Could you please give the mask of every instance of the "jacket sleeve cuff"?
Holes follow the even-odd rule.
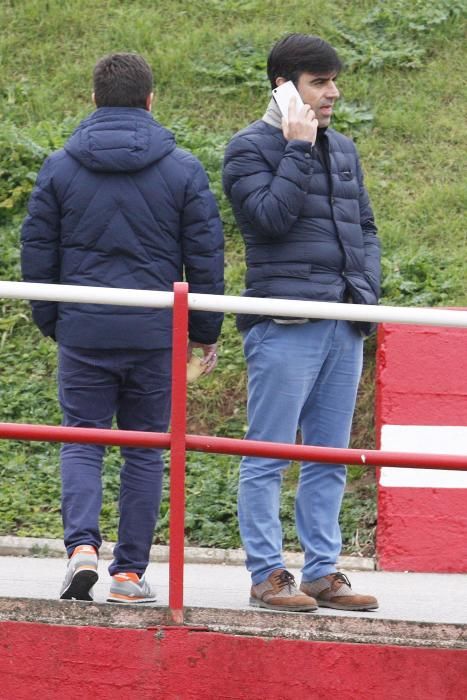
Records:
[[[306,153],[311,154],[313,146],[311,142],[303,140],[294,139],[289,141],[286,147],[286,151],[289,148],[296,150],[302,151]]]

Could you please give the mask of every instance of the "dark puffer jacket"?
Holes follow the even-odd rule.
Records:
[[[192,293],[223,294],[223,235],[217,207],[202,166],[194,156],[177,148],[172,134],[156,122],[147,110],[130,108],[99,108],[81,123],[63,149],[51,155],[43,165],[29,203],[29,213],[22,228],[22,268],[24,281],[151,290],[172,290],[174,282],[182,280],[184,272]],[[172,310],[74,303],[33,302],[33,317],[43,334],[67,345],[88,348],[129,348],[153,349],[171,346]],[[191,312],[189,334],[193,341],[209,344],[215,342],[220,332],[222,313]]]
[[[380,290],[380,246],[368,196],[363,184],[363,177],[356,148],[350,139],[330,129],[320,131],[320,141],[323,160],[318,157],[317,148],[304,141],[286,141],[280,130],[260,119],[235,135],[226,149],[224,166],[223,183],[245,242],[247,270],[245,296],[338,302],[352,301],[359,304],[377,304]],[[239,316],[238,324],[241,330],[255,322],[259,317]],[[372,330],[370,323],[359,326],[365,335]],[[329,169],[324,166],[327,158]]]

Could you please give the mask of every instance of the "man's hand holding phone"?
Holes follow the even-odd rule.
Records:
[[[282,117],[282,128],[284,136],[287,141],[294,140],[310,141],[313,146],[317,137],[318,121],[315,116],[314,112],[309,105],[305,104],[301,108],[297,108],[297,101],[295,97],[292,97],[289,104],[288,113],[287,117]]]
[[[282,122],[282,126],[284,137],[289,141],[294,139],[308,141],[314,144],[316,140],[318,126],[318,122],[313,111],[309,105],[303,104],[301,97],[292,81],[287,81],[271,91],[283,115]]]

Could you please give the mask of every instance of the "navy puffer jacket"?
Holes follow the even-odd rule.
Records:
[[[23,280],[33,282],[172,291],[173,283],[185,277],[194,293],[223,294],[223,235],[217,207],[202,166],[194,156],[176,147],[173,135],[154,120],[147,110],[130,108],[99,108],[80,124],[63,149],[52,154],[43,165],[29,203],[29,213],[22,228],[22,262]],[[119,348],[153,349],[171,346],[172,310],[74,303],[33,302],[33,317],[43,334],[67,345],[88,348]],[[220,332],[222,313],[190,312],[189,336],[194,341],[209,344],[215,342]]]
[[[223,183],[245,242],[247,270],[245,296],[338,302],[352,301],[359,304],[377,304],[380,290],[380,246],[368,196],[363,183],[363,177],[356,148],[350,139],[331,129],[323,130],[320,135],[321,151],[328,154],[329,171],[318,156],[316,147],[305,141],[286,141],[280,129],[260,120],[235,135],[227,147],[224,165]],[[239,316],[238,324],[241,330],[255,322],[259,317]],[[365,335],[372,330],[369,323],[359,326]]]

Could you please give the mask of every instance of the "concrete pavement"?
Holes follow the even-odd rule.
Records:
[[[332,616],[413,621],[419,622],[467,624],[467,575],[455,574],[431,574],[347,571],[353,587],[357,591],[373,594],[378,598],[381,607],[375,612],[346,612],[322,608],[319,614]],[[248,573],[243,567],[221,564],[186,564],[184,576],[185,605],[189,607],[241,610],[249,609],[248,601],[250,581]],[[0,597],[27,598],[57,600],[66,567],[66,560],[57,558],[15,557],[0,557]],[[155,588],[157,595],[157,606],[168,606],[169,572],[168,563],[150,563],[147,572],[147,579]],[[108,561],[101,559],[99,563],[99,578],[94,591],[95,603],[105,603],[110,581],[107,569]],[[299,582],[300,570],[290,569]]]
[[[57,600],[67,563],[60,543],[47,543],[47,550],[55,556],[44,556],[44,543],[0,539],[0,635],[2,641],[0,697],[108,697],[131,690],[140,697],[256,698],[265,696],[279,698],[330,697],[336,694],[348,698],[465,698],[467,643],[467,575],[424,574],[379,572],[374,569],[351,571],[347,560],[345,570],[356,590],[377,595],[381,608],[371,613],[343,612],[323,608],[311,613],[282,613],[248,607],[250,577],[240,562],[240,553],[190,551],[185,573],[183,620],[174,621],[169,606],[169,566],[165,560],[151,561],[146,575],[157,592],[157,603],[142,605],[118,605],[105,603],[109,585],[108,558],[100,558],[94,603]],[[13,546],[28,556],[1,556]],[[298,581],[300,569],[287,564]],[[164,558],[168,552],[159,549],[154,555]],[[211,557],[218,563],[203,563]],[[30,555],[31,547],[39,556]]]
[[[467,574],[428,574],[380,572],[373,569],[370,563],[352,559],[342,562],[355,590],[376,595],[380,604],[379,610],[371,612],[346,612],[322,608],[312,613],[281,613],[251,608],[248,604],[250,581],[248,572],[240,564],[240,553],[216,551],[208,556],[207,551],[191,550],[184,571],[184,587],[185,625],[227,633],[316,640],[325,640],[467,649]],[[99,579],[94,590],[94,603],[58,601],[59,592],[67,564],[61,543],[51,539],[44,548],[44,540],[34,544],[32,538],[0,538],[0,552],[15,551],[17,556],[0,556],[0,621],[44,622],[48,624],[164,628],[173,624],[168,605],[169,593],[169,567],[167,561],[151,561],[146,576],[157,592],[157,602],[152,604],[124,606],[105,603],[110,581],[108,570],[110,548],[106,548],[99,562]],[[296,580],[300,581],[299,558],[291,555],[288,565]],[[167,550],[157,550],[158,557],[164,559]],[[364,570],[350,571],[352,563]],[[198,563],[208,560],[210,555],[216,563]],[[54,556],[43,556],[45,549]],[[30,556],[31,550],[40,556]],[[226,564],[230,558],[236,564]],[[28,556],[18,556],[22,552]]]

